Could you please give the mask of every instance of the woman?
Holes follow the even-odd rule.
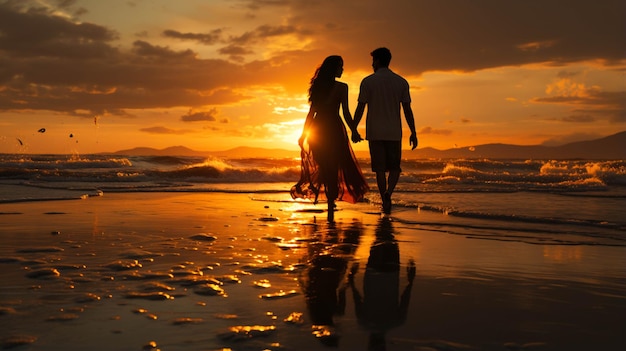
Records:
[[[328,205],[328,222],[334,222],[334,209],[336,199],[354,203],[362,199],[369,188],[358,164],[350,144],[344,124],[339,114],[340,107],[347,125],[352,126],[352,118],[348,105],[348,88],[347,84],[334,80],[343,74],[343,59],[339,56],[330,56],[325,59],[312,78],[309,90],[309,99],[310,107],[299,142],[301,149],[301,176],[299,182],[291,188],[291,194],[293,198],[313,198],[316,204],[320,197],[326,197]]]

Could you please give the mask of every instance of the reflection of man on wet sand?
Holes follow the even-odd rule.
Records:
[[[370,331],[369,350],[386,350],[386,344],[385,335],[388,330],[401,325],[405,322],[409,303],[412,285],[416,271],[414,261],[410,260],[407,269],[408,284],[399,298],[400,258],[398,243],[394,237],[392,224],[390,218],[381,218],[376,229],[376,239],[370,249],[370,253],[363,280],[363,297],[359,292],[354,283],[354,275],[358,269],[358,265],[354,265],[349,276],[349,283],[353,293],[356,315],[361,326]]]

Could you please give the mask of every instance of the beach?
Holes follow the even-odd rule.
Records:
[[[325,205],[293,201],[287,193],[155,192],[108,193],[71,200],[0,203],[0,261],[2,284],[0,291],[0,348],[24,350],[371,350],[606,350],[626,347],[624,328],[626,324],[626,248],[622,245],[600,245],[582,242],[527,239],[522,231],[493,237],[479,219],[467,219],[411,208],[395,208],[391,216],[381,217],[377,204],[339,202],[334,225],[326,223]]]

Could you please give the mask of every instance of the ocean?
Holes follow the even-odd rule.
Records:
[[[521,241],[534,244],[597,245],[626,246],[626,218],[623,214],[626,204],[626,160],[545,160],[429,159],[425,160],[404,160],[402,176],[394,194],[394,214],[403,225],[439,228],[450,233],[486,239]],[[290,187],[299,179],[299,159],[248,158],[244,159],[162,156],[78,155],[33,155],[1,154],[0,159],[0,204],[34,201],[84,200],[109,193],[156,192],[203,192],[248,193],[253,200],[293,201],[289,196]],[[376,211],[381,202],[368,159],[360,159],[360,163],[371,189],[361,206],[364,212]],[[444,213],[445,221],[425,223],[417,214],[422,211]]]
[[[300,175],[299,159],[94,155],[0,155],[0,261],[3,285],[0,294],[0,347],[30,350],[298,350],[438,350],[593,350],[624,349],[626,218],[626,160],[539,160],[435,159],[405,160],[390,216],[380,215],[380,200],[368,159],[359,160],[371,189],[362,203],[337,202],[336,223],[326,223],[326,204],[291,199],[289,191]]]

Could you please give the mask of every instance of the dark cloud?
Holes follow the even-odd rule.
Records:
[[[253,31],[247,32],[239,36],[229,38],[229,41],[237,45],[247,45],[255,43],[261,40],[270,39],[274,37],[286,35],[291,34],[297,34],[302,32],[296,27],[291,25],[283,25],[277,26],[267,25],[263,25],[258,27]]]
[[[118,37],[114,31],[98,25],[86,22],[73,22],[65,18],[49,13],[43,8],[37,8],[23,9],[11,1],[0,5],[0,54],[5,57],[17,58],[40,57],[73,58],[98,58],[111,56],[118,51],[107,44]]]
[[[156,46],[142,40],[138,40],[133,43],[133,50],[137,55],[145,57],[149,57],[164,60],[178,60],[193,59],[196,57],[196,53],[189,49],[182,51],[174,51],[166,47]]]
[[[602,60],[609,65],[625,59],[624,44],[626,40],[626,3],[622,0],[600,0],[596,1],[576,0],[515,1],[483,0],[434,1],[426,0],[399,0],[383,2],[375,0],[345,1],[319,0],[307,6],[298,0],[293,2],[291,22],[315,32],[318,39],[332,49],[337,48],[339,52],[362,53],[348,58],[347,62],[357,62],[360,67],[369,67],[369,52],[379,46],[389,46],[393,55],[392,65],[407,73],[419,74],[426,71],[441,70],[473,71],[486,68],[534,63],[550,63],[559,65],[586,60]]]
[[[531,101],[538,103],[564,104],[572,106],[574,115],[561,120],[571,122],[590,122],[594,119],[603,118],[612,123],[621,123],[626,122],[626,91],[622,92],[604,92],[596,90],[589,90],[587,94],[581,95],[569,96],[565,95],[537,98]]]
[[[245,55],[249,55],[254,53],[254,51],[239,45],[230,45],[219,49],[219,53],[224,55],[228,55],[229,59],[238,62],[243,62],[245,59]]]
[[[208,111],[194,112],[190,110],[186,115],[181,116],[181,120],[185,122],[209,121],[216,121],[216,117],[215,117],[218,113],[217,108],[213,108]]]
[[[55,15],[51,9],[21,1],[3,1],[0,6],[0,111],[24,109],[49,110],[79,115],[110,113],[126,109],[215,106],[235,103],[252,98],[239,92],[244,87],[280,85],[287,91],[304,91],[308,79],[323,57],[337,52],[345,57],[347,70],[370,69],[370,51],[379,46],[389,46],[393,54],[392,67],[405,74],[420,74],[427,71],[448,70],[470,71],[486,68],[537,63],[559,65],[586,60],[609,64],[624,60],[626,2],[621,0],[521,1],[479,0],[435,1],[426,0],[358,1],[317,0],[313,2],[281,0],[240,1],[239,5],[250,9],[277,6],[286,14],[284,22],[261,25],[250,31],[238,34],[234,30],[218,29],[205,33],[182,32],[170,27],[162,33],[168,38],[193,41],[209,45],[224,45],[217,51],[229,59],[204,59],[192,50],[179,50],[154,44],[145,39],[135,41],[129,51],[118,45],[118,32],[101,25]],[[535,102],[571,104],[573,116],[604,114],[606,119],[617,122],[626,121],[623,92],[595,92],[593,96],[585,98],[551,97],[539,99]],[[307,42],[306,47],[265,53],[266,59],[248,59],[267,44],[284,36],[297,38]],[[70,0],[59,0],[56,5],[68,10],[78,4]],[[577,74],[563,70],[564,76]],[[300,83],[293,79],[302,75]]]
[[[221,41],[222,37],[222,29],[217,29],[207,33],[183,33],[173,30],[165,30],[163,33],[164,36],[179,39],[188,40],[192,40],[206,45],[210,45],[215,44]]]
[[[0,3],[0,110],[48,110],[68,113],[73,115],[118,114],[120,110],[149,108],[230,104],[252,98],[237,92],[239,88],[252,84],[277,83],[289,73],[282,72],[268,62],[256,62],[245,65],[236,65],[225,60],[199,59],[193,50],[175,50],[140,40],[134,42],[130,51],[124,52],[114,46],[115,33],[104,27],[87,23],[78,24],[67,18],[56,16],[43,9],[23,8],[12,3]]]
[[[427,134],[444,135],[448,135],[452,134],[452,130],[444,129],[435,129],[431,127],[427,126],[420,129],[417,133],[420,134]]]
[[[254,10],[258,10],[265,7],[270,6],[286,6],[288,5],[293,1],[289,0],[253,0],[251,1],[247,0],[242,1],[247,4],[246,5],[249,9]]]

